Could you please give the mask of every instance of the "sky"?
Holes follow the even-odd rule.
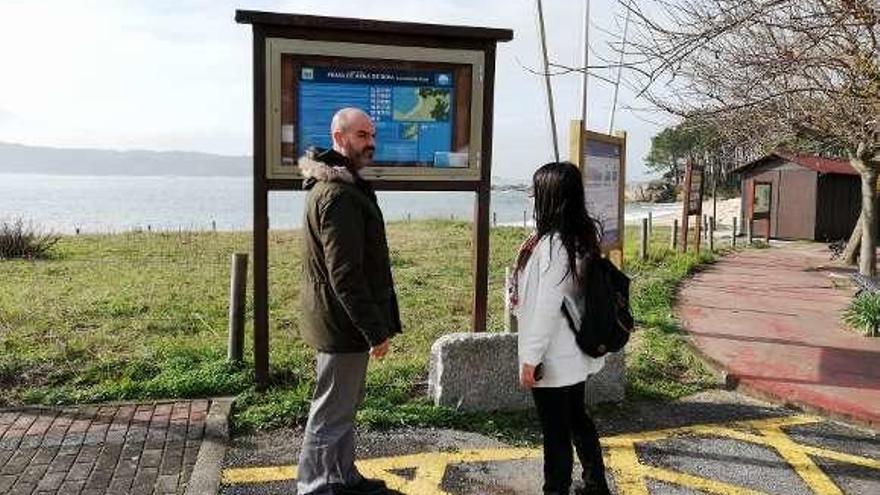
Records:
[[[0,141],[39,146],[196,151],[230,155],[252,154],[252,128],[251,27],[234,23],[235,8],[277,12],[503,28],[514,30],[514,41],[499,44],[497,59],[493,175],[525,181],[538,166],[554,158],[543,78],[526,69],[541,69],[535,1],[529,0],[387,0],[373,3],[344,0],[307,0],[289,1],[161,0],[139,1],[113,0],[0,0]],[[630,179],[644,179],[643,160],[650,148],[650,138],[674,120],[664,115],[632,110],[646,105],[622,87],[614,128],[628,131],[627,174]],[[581,64],[583,3],[579,0],[544,0],[550,60],[565,65]],[[552,78],[561,156],[566,159],[569,121],[580,116],[580,74],[570,74]],[[591,0],[591,50],[596,54],[609,54],[607,31],[620,32],[622,10],[614,0]],[[591,130],[607,132],[612,85],[592,77],[589,86],[588,123]]]

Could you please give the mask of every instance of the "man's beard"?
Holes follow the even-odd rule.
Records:
[[[350,159],[353,163],[359,167],[363,167],[367,166],[372,162],[375,152],[375,147],[369,146],[361,150],[357,151],[352,149],[349,154]]]

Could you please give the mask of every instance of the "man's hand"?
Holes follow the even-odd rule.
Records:
[[[387,339],[379,344],[370,348],[370,354],[371,356],[377,359],[381,359],[385,356],[389,349],[390,345],[390,341],[391,340]]]
[[[536,367],[527,363],[523,363],[520,375],[520,381],[522,386],[529,389],[533,387],[536,383],[535,375],[535,371]]]

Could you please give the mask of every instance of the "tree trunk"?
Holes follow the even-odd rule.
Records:
[[[876,247],[877,239],[876,192],[878,171],[874,164],[866,163],[861,153],[857,153],[850,158],[851,166],[860,173],[861,179],[862,206],[861,219],[862,236],[859,260],[859,274],[872,277],[876,275]]]
[[[843,261],[848,265],[856,265],[862,237],[862,215],[861,212],[853,231],[848,241],[842,256]]]

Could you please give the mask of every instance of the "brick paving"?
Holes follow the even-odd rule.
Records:
[[[0,411],[0,494],[24,495],[183,494],[193,469],[204,434],[206,419],[210,404],[209,400],[50,408],[38,407]]]

